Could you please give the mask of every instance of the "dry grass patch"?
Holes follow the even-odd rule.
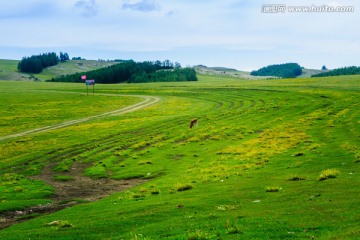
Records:
[[[222,150],[219,154],[232,154],[239,155],[240,160],[245,160],[258,159],[267,160],[273,156],[281,153],[288,149],[292,148],[296,146],[309,136],[297,129],[289,128],[285,130],[279,129],[270,129],[266,130],[257,138],[251,140],[241,145],[228,147]]]
[[[321,172],[319,177],[319,181],[321,181],[332,178],[336,178],[339,174],[340,173],[338,169],[332,168],[334,169],[328,169]]]

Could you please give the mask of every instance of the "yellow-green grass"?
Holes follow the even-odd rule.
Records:
[[[54,162],[59,171],[53,174],[67,176],[66,169],[77,161],[89,164],[84,174],[91,177],[121,179],[144,178],[150,181],[127,191],[116,193],[99,201],[75,206],[49,215],[38,217],[0,231],[0,237],[10,239],[190,239],[356,239],[360,234],[358,229],[359,213],[358,199],[360,186],[359,165],[358,161],[360,124],[359,101],[360,77],[356,76],[315,79],[297,79],[245,81],[232,78],[199,75],[200,82],[108,85],[96,85],[97,91],[102,93],[155,95],[161,97],[161,102],[144,109],[121,116],[110,116],[73,126],[31,136],[0,142],[0,176],[14,172],[23,179],[40,172],[43,167]],[[84,86],[73,84],[32,83],[26,86],[25,92],[60,90],[66,92],[81,91]],[[334,168],[342,173],[335,178],[319,182],[319,172]],[[28,198],[37,194],[33,182],[14,183],[17,187],[24,188]],[[13,201],[16,192],[10,191],[2,198],[13,206],[24,207]],[[68,223],[72,227],[57,229],[47,225],[55,220]],[[198,126],[190,130],[189,125],[192,118],[199,118]],[[14,91],[18,89],[13,83],[5,82],[6,86]],[[268,193],[266,187],[279,190],[275,193]],[[72,108],[73,113],[81,115],[81,109]],[[47,201],[46,195],[41,195],[40,200]]]
[[[135,97],[93,95],[91,87],[89,95],[86,94],[87,91],[85,86],[76,86],[78,92],[61,92],[30,89],[27,86],[35,86],[28,83],[18,82],[14,88],[7,88],[8,83],[0,83],[0,107],[1,111],[0,120],[0,137],[41,127],[49,126],[71,120],[79,119],[123,108],[129,105],[134,104],[142,100]],[[35,85],[42,85],[42,83],[35,83]]]

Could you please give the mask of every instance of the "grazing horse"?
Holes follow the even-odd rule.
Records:
[[[197,127],[198,121],[198,119],[197,118],[193,119],[190,123],[190,128],[192,128],[195,124]]]

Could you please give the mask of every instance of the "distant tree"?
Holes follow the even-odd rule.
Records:
[[[169,69],[169,67],[174,65],[172,64],[162,65],[158,65],[158,61],[154,62],[147,61],[143,62],[136,62],[132,60],[122,60],[122,62],[111,66],[95,70],[89,71],[85,73],[77,73],[69,75],[62,76],[49,81],[64,82],[81,82],[81,76],[85,74],[90,79],[95,79],[97,83],[117,83],[126,82],[130,83],[151,82],[162,82],[185,81],[197,81],[197,78],[195,70],[191,68],[175,68]]]
[[[63,62],[64,62],[70,59],[68,53],[64,52],[66,53],[60,52],[60,61]]]
[[[162,66],[162,68],[167,69],[171,69],[175,66],[174,65],[170,60],[164,60]]]
[[[34,73],[40,73],[44,68],[58,64],[59,60],[58,55],[57,57],[56,53],[52,52],[53,53],[46,53],[38,55],[33,55],[30,57],[23,57],[21,61],[18,64],[18,68],[21,72]]]
[[[64,55],[61,51],[60,53],[60,61],[63,62],[64,60]]]
[[[155,61],[154,65],[155,65],[157,69],[161,69],[162,68],[162,64],[161,61],[157,60],[158,61]]]
[[[64,55],[65,61],[70,60],[70,58],[68,54],[69,53],[64,53]]]
[[[72,57],[72,60],[86,60],[80,57]]]
[[[177,62],[174,63],[174,68],[181,68],[181,64]]]
[[[286,63],[284,64],[280,64],[270,65],[266,67],[260,68],[259,70],[253,71],[250,74],[254,76],[274,76],[284,78],[293,78],[298,76],[302,74],[302,69],[299,64],[295,63]]]
[[[340,68],[325,72],[313,75],[310,77],[324,77],[331,76],[348,75],[356,75],[360,74],[360,67],[352,66],[348,67]]]
[[[323,65],[321,70],[324,70],[322,71],[327,70],[326,66],[324,65]]]

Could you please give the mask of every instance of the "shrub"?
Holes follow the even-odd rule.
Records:
[[[277,186],[270,186],[266,187],[265,191],[266,189],[266,192],[276,192],[280,191],[281,188]]]
[[[328,169],[321,172],[319,177],[319,181],[321,181],[332,178],[336,178],[339,174],[340,173],[338,169],[332,168],[334,169]]]
[[[291,181],[296,181],[305,180],[305,178],[301,176],[298,175],[294,175],[290,178],[286,180]]]
[[[190,184],[177,183],[174,187],[176,191],[183,191],[190,190],[194,187]]]

